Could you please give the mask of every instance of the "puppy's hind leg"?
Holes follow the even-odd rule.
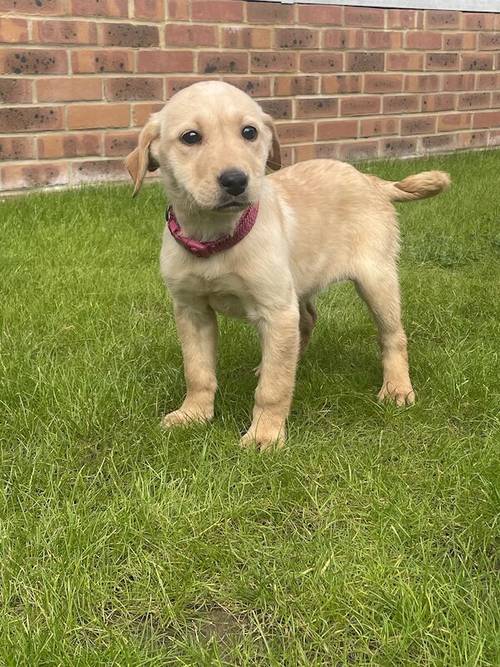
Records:
[[[300,341],[300,355],[302,355],[307,347],[315,324],[317,320],[317,313],[313,303],[310,299],[304,298],[299,301],[299,311],[300,317],[299,321]]]
[[[356,277],[355,284],[358,292],[368,306],[377,324],[382,357],[383,371],[383,383],[378,395],[379,400],[390,399],[400,406],[414,404],[415,396],[409,375],[406,335],[401,322],[400,301],[400,294],[396,266],[394,264],[383,269],[371,265],[370,270],[366,267],[361,274]]]

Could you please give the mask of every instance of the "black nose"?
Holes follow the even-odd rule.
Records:
[[[244,172],[234,169],[224,171],[220,174],[218,179],[221,186],[230,194],[236,196],[244,192],[248,183],[248,177]]]

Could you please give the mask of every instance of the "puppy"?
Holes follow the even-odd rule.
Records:
[[[361,173],[347,163],[321,159],[303,162],[266,175],[266,166],[276,171],[281,166],[279,144],[272,120],[245,92],[219,81],[198,82],[175,94],[160,112],[153,114],[141,132],[137,148],[125,159],[137,193],[148,170],[159,168],[170,203],[161,253],[161,272],[172,297],[177,329],[182,347],[187,394],[181,406],[163,418],[165,428],[213,418],[216,387],[217,313],[246,319],[257,327],[261,340],[262,356],[252,422],[240,444],[267,447],[284,444],[286,422],[292,398],[298,357],[308,343],[316,318],[313,300],[316,293],[339,280],[351,280],[372,313],[379,331],[384,379],[378,397],[403,405],[415,402],[409,374],[406,336],[401,323],[397,263],[399,247],[398,223],[392,201],[408,201],[436,195],[449,185],[449,175],[438,171],[424,172],[394,183]]]

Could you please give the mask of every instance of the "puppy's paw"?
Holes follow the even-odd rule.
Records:
[[[393,402],[398,406],[406,406],[413,405],[415,401],[415,394],[410,382],[403,382],[399,383],[388,381],[383,383],[383,385],[378,394],[378,399],[380,402],[388,400]]]
[[[262,451],[281,448],[284,446],[286,435],[284,425],[280,428],[265,426],[260,425],[256,428],[252,425],[244,436],[240,440],[240,446],[246,448],[252,448],[256,447]]]
[[[205,414],[200,412],[190,412],[182,409],[179,409],[164,416],[161,423],[162,428],[167,429],[179,426],[189,425],[195,423],[205,423],[211,420],[212,415]]]

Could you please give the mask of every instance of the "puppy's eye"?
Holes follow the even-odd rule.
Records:
[[[201,134],[199,132],[190,130],[192,131],[188,131],[181,135],[180,140],[184,143],[188,145],[193,145],[201,142],[202,138]]]
[[[258,133],[256,128],[252,126],[246,126],[242,128],[241,133],[242,137],[248,141],[252,141],[256,139]]]

